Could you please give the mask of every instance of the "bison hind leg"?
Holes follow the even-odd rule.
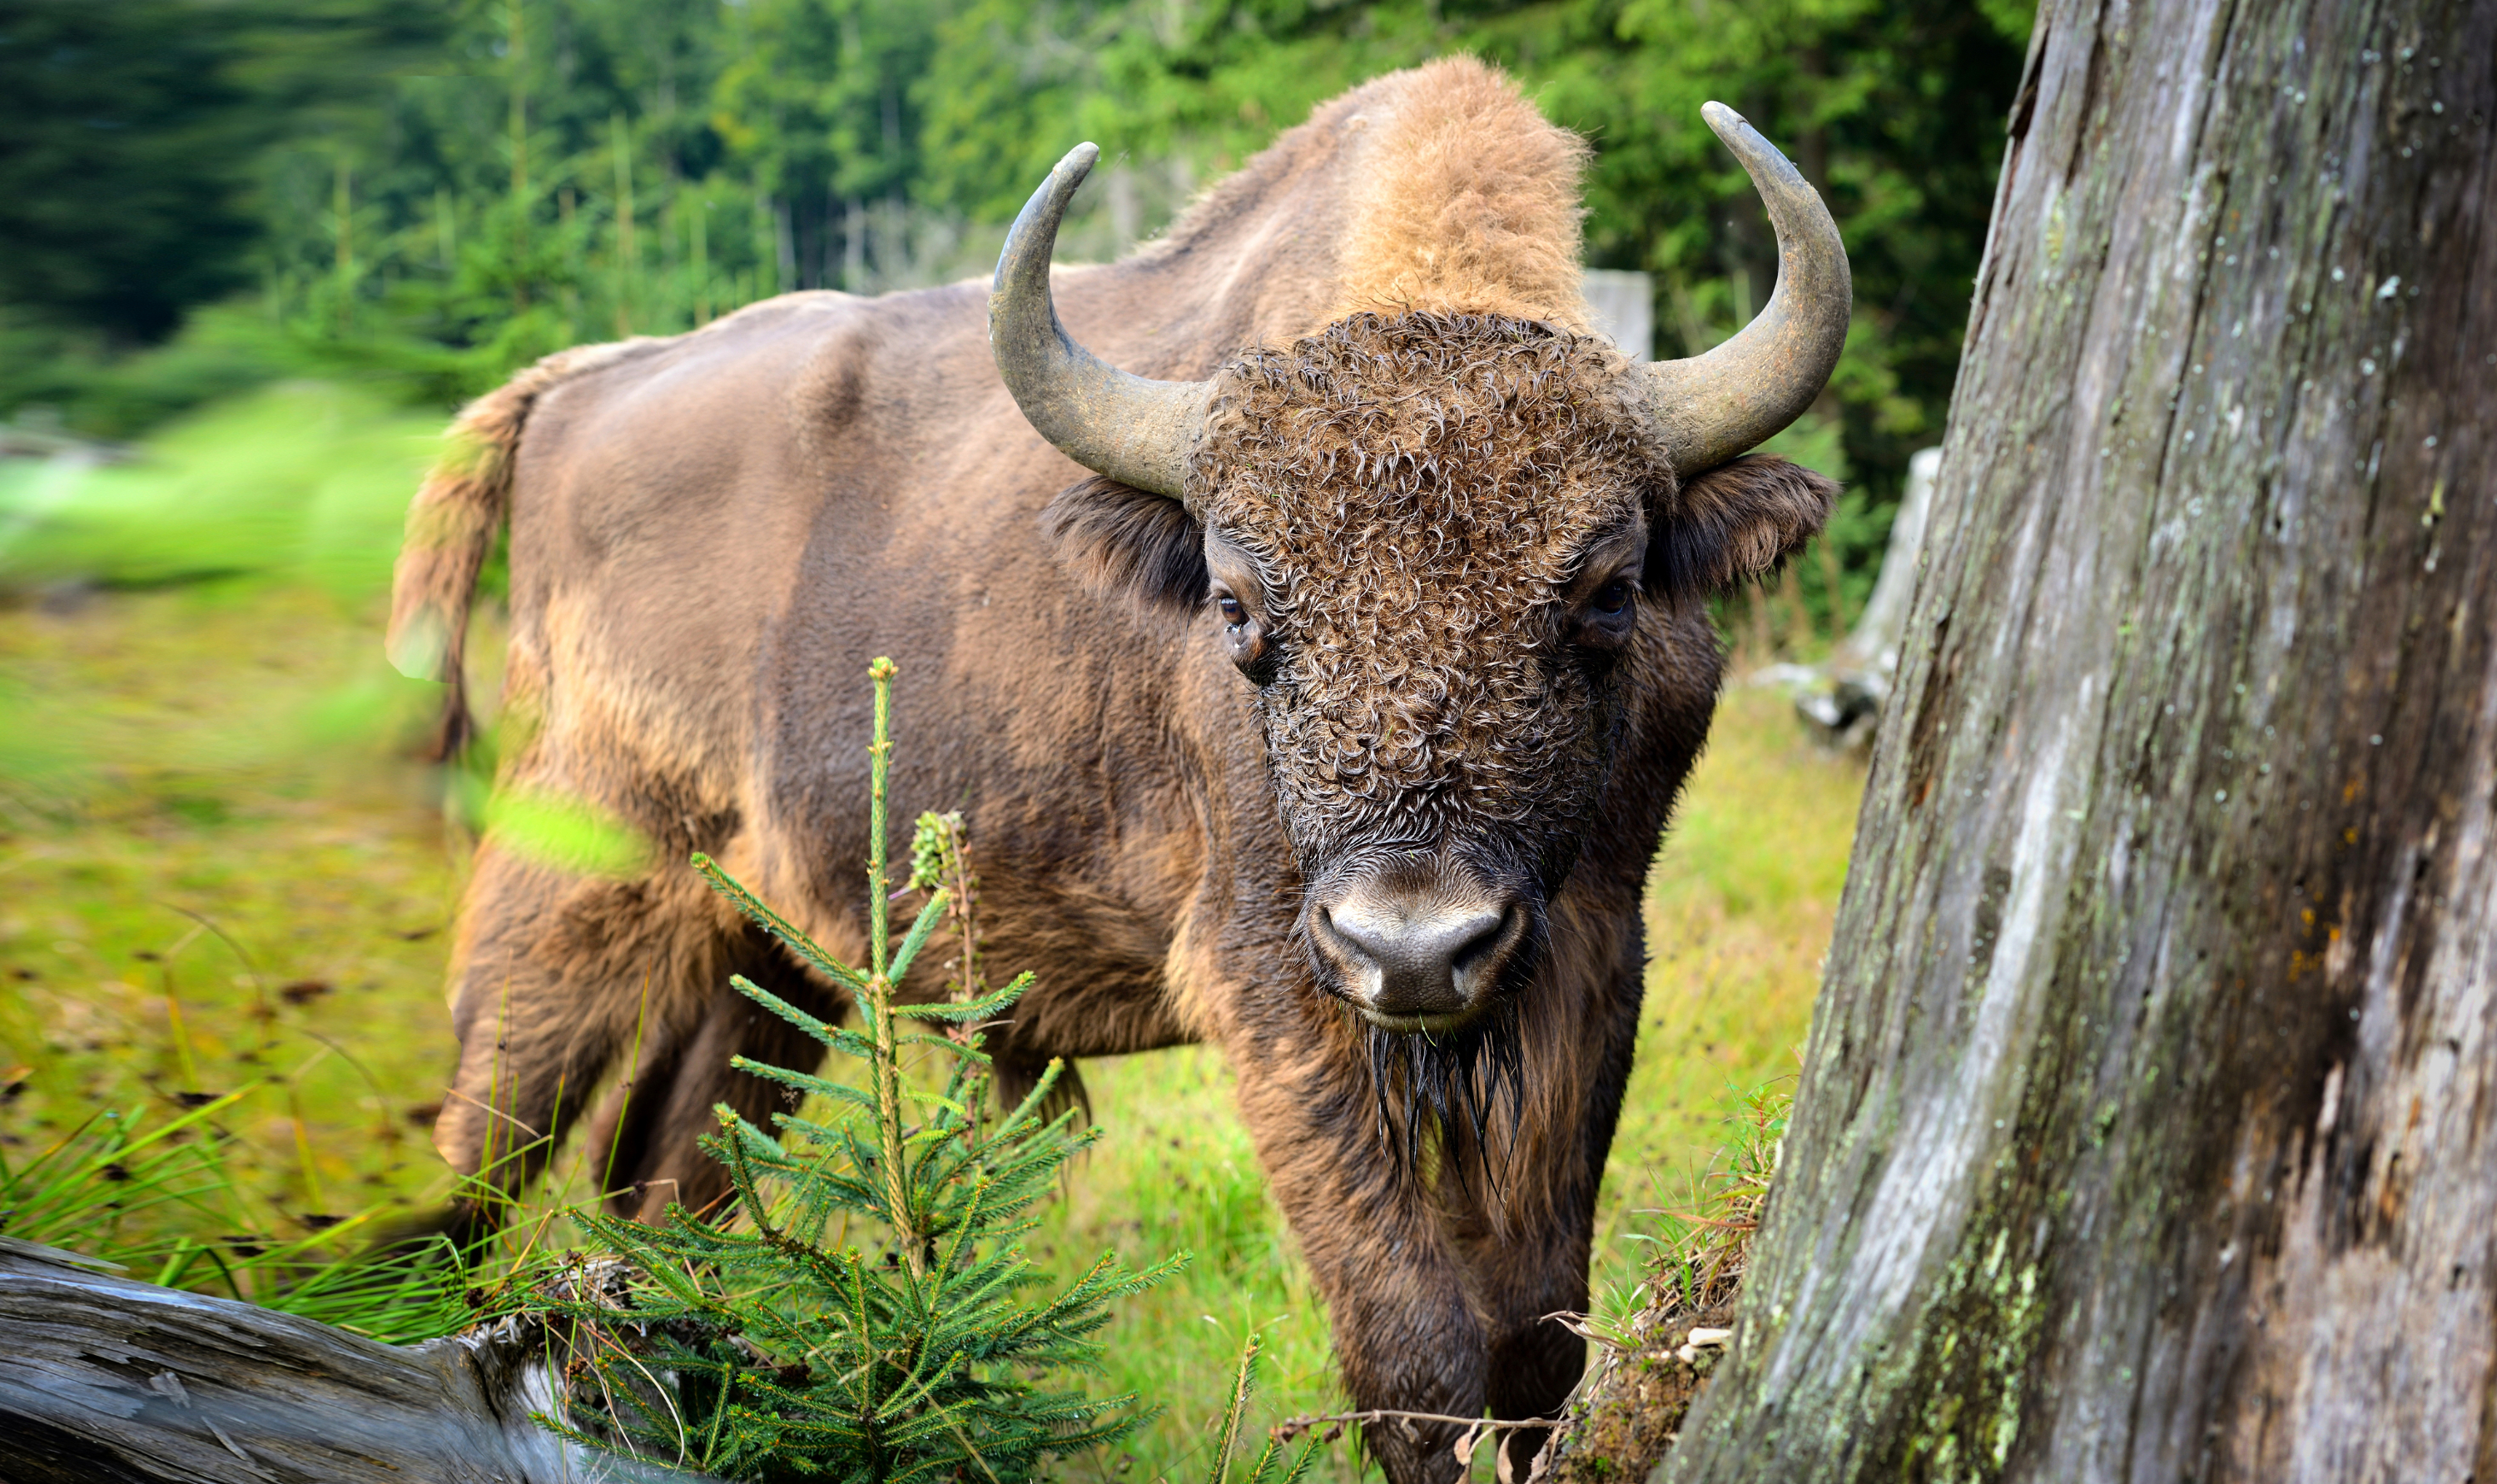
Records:
[[[690,1030],[647,1054],[641,1066],[612,1091],[593,1124],[590,1147],[608,1173],[602,1181],[612,1211],[648,1221],[659,1220],[672,1203],[697,1214],[718,1215],[732,1190],[725,1170],[700,1144],[702,1137],[719,1132],[719,1105],[770,1131],[774,1112],[795,1111],[800,1099],[796,1089],[733,1067],[733,1058],[800,1072],[815,1072],[823,1062],[825,1048],[804,1030],[750,999],[727,981],[736,972],[818,1020],[838,1021],[843,1008],[829,990],[796,970],[760,933],[747,931],[734,947],[731,964],[709,995]]]

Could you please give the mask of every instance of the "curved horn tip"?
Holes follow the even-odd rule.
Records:
[[[1785,153],[1763,137],[1742,114],[1722,103],[1711,101],[1702,105],[1703,119],[1723,144],[1756,179],[1765,168],[1772,177],[1786,184],[1809,186]]]
[[[1188,453],[1203,411],[1207,383],[1159,381],[1134,376],[1105,363],[1068,335],[1057,313],[1050,278],[1056,235],[1071,197],[1098,159],[1099,147],[1088,141],[1067,152],[1028,201],[1006,237],[992,283],[989,305],[990,341],[999,377],[1032,427],[1075,462],[1140,489],[1183,499],[1189,475]]]
[[[1649,366],[1652,404],[1672,451],[1673,467],[1685,474],[1719,465],[1787,426],[1819,395],[1842,353],[1851,308],[1851,276],[1841,236],[1818,193],[1784,155],[1733,110],[1712,99],[1701,107],[1704,120],[1752,177],[1777,235],[1780,258],[1777,288],[1759,315],[1733,337],[1701,356]]]

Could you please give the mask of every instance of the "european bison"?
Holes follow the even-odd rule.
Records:
[[[508,521],[511,616],[503,786],[592,800],[656,840],[655,865],[632,880],[569,874],[483,840],[455,955],[454,1000],[463,1055],[436,1142],[463,1169],[516,1128],[557,1134],[641,1037],[628,1105],[611,1094],[590,1124],[648,1216],[722,1190],[695,1141],[720,1100],[762,1117],[773,1089],[729,1068],[732,1053],[786,1063],[813,1049],[726,987],[737,970],[822,1010],[831,996],[723,908],[681,863],[707,851],[836,951],[861,953],[869,657],[899,658],[897,800],[966,813],[995,961],[1041,974],[995,1048],[1008,1070],[1205,1039],[1225,1050],[1266,1173],[1327,1299],[1346,1386],[1361,1407],[1548,1416],[1582,1371],[1582,1342],[1549,1315],[1583,1309],[1596,1191],[1630,1063],[1642,985],[1641,884],[1672,802],[1706,736],[1722,663],[1705,598],[1773,566],[1821,526],[1834,487],[1783,459],[1738,457],[1813,402],[1837,358],[1850,308],[1846,257],[1818,197],[1739,116],[1711,104],[1707,120],[1752,174],[1783,244],[1779,291],[1757,322],[1705,357],[1643,366],[1590,332],[1578,285],[1581,144],[1482,64],[1460,58],[1376,79],[1320,108],[1144,248],[1113,266],[1052,270],[1057,224],[1095,152],[1070,153],[1016,223],[994,281],[874,298],[784,295],[691,333],[561,353],[472,405],[410,513],[391,640],[402,669],[455,684],[479,563]],[[1449,1429],[1371,1436],[1398,1484],[1450,1477]]]

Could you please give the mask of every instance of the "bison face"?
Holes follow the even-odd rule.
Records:
[[[1299,925],[1320,983],[1382,1028],[1439,1032],[1479,1019],[1531,970],[1547,902],[1568,874],[1608,774],[1624,716],[1625,662],[1634,640],[1658,458],[1620,359],[1606,344],[1535,324],[1482,316],[1358,315],[1287,348],[1242,357],[1218,382],[1194,464],[1210,610],[1231,659],[1252,685],[1270,779],[1306,885]]]
[[[1647,529],[1636,500],[1613,499],[1557,531],[1532,520],[1496,527],[1460,501],[1435,521],[1379,515],[1368,540],[1324,528],[1296,531],[1309,545],[1262,544],[1215,526],[1205,539],[1211,605],[1232,661],[1251,682],[1271,780],[1307,886],[1299,924],[1321,982],[1378,1026],[1438,1031],[1474,1020],[1532,965],[1546,900],[1567,874],[1608,772],[1624,710],[1622,661],[1634,639]],[[1361,551],[1375,553],[1384,571],[1364,571]]]

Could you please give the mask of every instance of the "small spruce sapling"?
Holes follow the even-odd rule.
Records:
[[[1225,1411],[1217,1429],[1206,1476],[1207,1484],[1226,1484],[1231,1463],[1247,1425],[1248,1406],[1256,1388],[1261,1345],[1259,1336],[1252,1332],[1245,1342],[1225,1398]],[[1308,1442],[1285,1464],[1286,1439],[1280,1428],[1270,1433],[1240,1484],[1302,1484],[1324,1445],[1334,1435]]]
[[[855,1030],[817,1020],[740,976],[735,988],[865,1070],[865,1087],[739,1058],[735,1065],[829,1105],[830,1121],[775,1113],[776,1136],[721,1107],[721,1134],[703,1141],[732,1178],[734,1207],[716,1219],[674,1206],[655,1227],[592,1213],[580,1219],[616,1263],[549,1286],[547,1315],[567,1337],[563,1419],[541,1419],[571,1437],[653,1463],[743,1479],[959,1480],[1007,1484],[1031,1477],[1044,1458],[1119,1440],[1146,1419],[1131,1394],[1097,1400],[1073,1390],[1044,1390],[1032,1377],[1095,1369],[1111,1302],[1160,1282],[1184,1257],[1132,1273],[1105,1253],[1079,1279],[1054,1292],[1020,1246],[1067,1160],[1095,1135],[1037,1113],[1059,1068],[991,1124],[982,1119],[988,1065],[976,1029],[1007,1010],[1031,983],[1028,973],[993,994],[980,987],[967,931],[956,995],[943,1003],[898,1005],[894,992],[953,901],[943,881],[896,946],[890,940],[885,843],[892,661],[874,665],[868,967],[843,965],[702,855],[692,866],[746,917],[855,998],[865,1026]],[[912,1085],[900,1059],[903,1046],[928,1047],[949,1069],[941,1093]],[[967,886],[956,836],[926,871]]]

